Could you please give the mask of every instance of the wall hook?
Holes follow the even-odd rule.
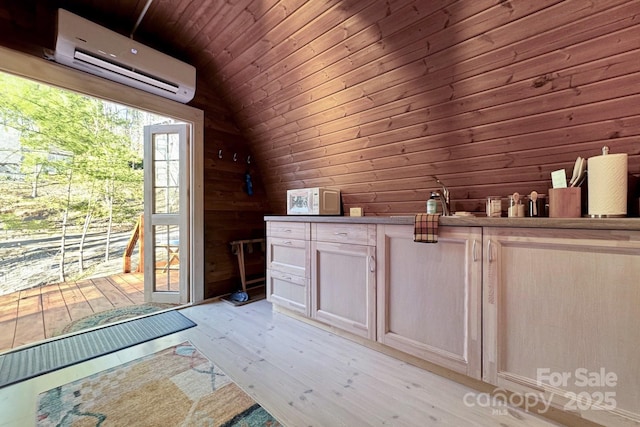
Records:
[[[251,157],[249,154],[247,157],[247,164],[250,164],[251,162]]]
[[[234,153],[233,156],[233,161],[236,162],[237,160],[237,153]]]
[[[224,150],[220,149],[219,148],[218,157],[220,159],[224,158],[223,157],[222,152]]]

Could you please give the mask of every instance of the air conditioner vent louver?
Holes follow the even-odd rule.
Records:
[[[177,94],[179,89],[179,85],[168,82],[129,67],[124,66],[114,61],[110,61],[96,57],[90,54],[77,50],[76,51],[73,57],[77,60],[86,64],[92,65],[118,74],[124,77],[133,79],[141,83],[150,85],[174,94]]]
[[[141,44],[62,9],[58,10],[58,28],[54,58],[59,63],[124,84],[184,103],[190,101],[195,94],[196,72],[194,67]]]

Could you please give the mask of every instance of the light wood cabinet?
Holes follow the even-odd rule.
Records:
[[[595,229],[452,226],[440,227],[438,244],[413,243],[413,226],[404,224],[369,224],[341,222],[274,222],[267,225],[268,298],[277,306],[289,308],[321,322],[491,384],[517,394],[531,403],[547,404],[607,426],[640,425],[640,364],[637,357],[640,335],[640,231]]]
[[[481,377],[481,295],[482,261],[481,257],[482,227],[440,227],[437,244],[417,243],[413,241],[413,226],[401,225],[378,225],[377,237],[378,268],[377,277],[377,296],[378,342],[478,379]]]
[[[365,224],[350,225],[346,224],[312,224],[311,261],[311,317],[321,322],[370,339],[375,340],[375,281],[376,277],[375,240],[375,225]]]
[[[267,299],[274,304],[308,316],[310,303],[310,224],[299,222],[267,222],[267,268],[266,283]]]
[[[629,425],[629,419],[640,422],[640,364],[637,359],[640,339],[640,231],[628,231],[487,228],[484,233],[483,348],[483,380],[512,391],[528,393],[531,398],[552,397],[554,405],[605,425]]]

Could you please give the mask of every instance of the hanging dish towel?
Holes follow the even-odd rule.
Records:
[[[437,243],[438,239],[438,223],[440,214],[416,214],[415,219],[414,242],[433,243]]]

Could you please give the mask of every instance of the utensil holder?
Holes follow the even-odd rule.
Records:
[[[581,217],[581,187],[569,187],[567,188],[553,188],[548,190],[549,200],[549,217],[556,218],[577,218]]]

